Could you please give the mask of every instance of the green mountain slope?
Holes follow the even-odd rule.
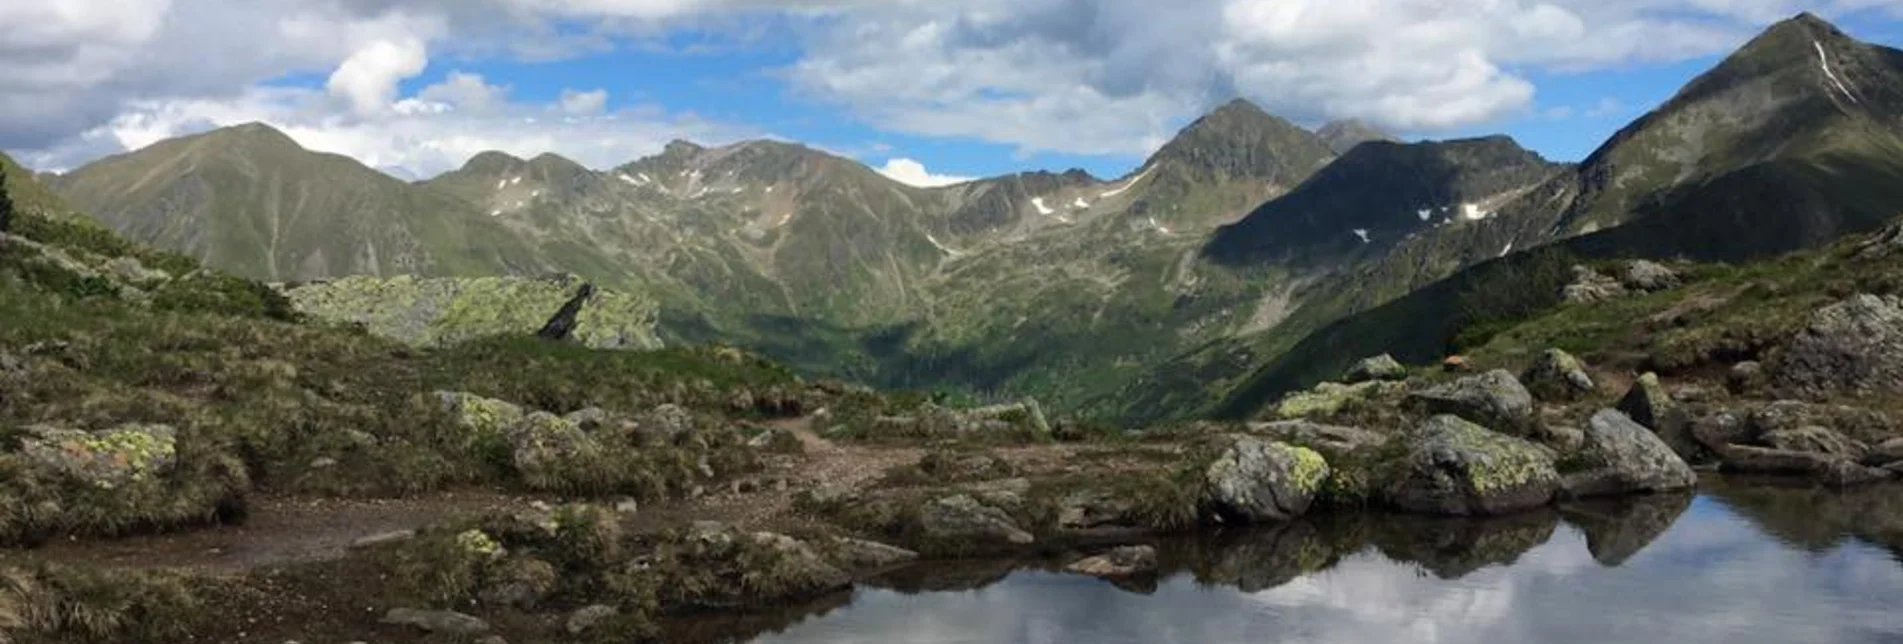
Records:
[[[1468,247],[1429,248],[1430,239],[1415,239],[1344,290],[1375,290],[1404,296],[1331,324],[1285,349],[1256,355],[1246,377],[1226,372],[1236,387],[1219,406],[1227,415],[1248,414],[1282,393],[1334,375],[1357,357],[1385,352],[1422,362],[1456,349],[1455,334],[1490,321],[1472,304],[1495,292],[1519,293],[1508,310],[1554,304],[1573,261],[1625,257],[1743,260],[1829,243],[1847,234],[1874,229],[1903,210],[1903,52],[1854,41],[1808,13],[1773,26],[1666,103],[1616,135],[1575,170],[1500,208],[1474,244],[1534,250],[1493,261]],[[1418,265],[1464,263],[1449,253],[1465,253],[1470,268],[1449,280],[1428,285]],[[1411,291],[1382,284],[1410,283],[1426,287]],[[1187,359],[1177,369],[1200,365]]]
[[[403,183],[345,157],[311,152],[266,125],[250,124],[162,142],[144,149],[95,162],[57,179],[54,188],[72,204],[132,239],[188,254],[216,267],[255,279],[290,281],[359,274],[467,275],[540,272],[548,267],[536,251],[457,200]]]

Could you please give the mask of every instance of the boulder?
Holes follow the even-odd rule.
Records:
[[[1504,370],[1494,370],[1478,375],[1465,377],[1448,384],[1408,394],[1407,404],[1418,413],[1428,415],[1449,414],[1494,430],[1520,436],[1529,435],[1535,428],[1535,409],[1532,395],[1515,376]]]
[[[1691,459],[1698,458],[1707,454],[1717,454],[1729,445],[1749,442],[1752,435],[1750,425],[1746,418],[1730,411],[1720,410],[1697,419],[1689,425],[1689,431],[1698,447],[1703,448],[1680,452],[1681,456]]]
[[[1018,526],[1006,511],[983,503],[969,495],[961,494],[930,500],[920,509],[919,520],[921,536],[937,542],[952,542],[982,548],[1002,545],[1019,546],[1032,544],[1036,537]]]
[[[537,481],[557,481],[563,479],[563,469],[575,461],[594,457],[601,449],[600,444],[577,423],[553,414],[537,411],[528,415],[508,430],[512,462],[515,468],[531,485],[541,487]]]
[[[1582,450],[1566,462],[1580,464],[1582,469],[1563,474],[1561,483],[1563,492],[1574,498],[1687,489],[1696,485],[1696,475],[1681,457],[1659,437],[1621,412],[1613,410],[1601,410],[1589,420]]]
[[[915,561],[920,557],[917,552],[878,542],[852,538],[837,538],[835,541],[842,561],[846,567],[855,570],[877,570]]]
[[[1352,402],[1369,399],[1395,392],[1402,385],[1389,381],[1368,381],[1350,385],[1324,381],[1308,391],[1293,392],[1283,397],[1276,406],[1272,416],[1282,419],[1298,419],[1331,415],[1340,411]]]
[[[1400,464],[1401,469],[1385,495],[1400,509],[1412,512],[1443,515],[1500,515],[1541,506],[1551,502],[1560,482],[1551,451],[1524,440],[1491,431],[1450,414],[1428,418],[1403,436],[1407,451]]]
[[[1782,450],[1821,453],[1852,460],[1861,460],[1871,451],[1867,445],[1849,438],[1829,428],[1811,425],[1792,429],[1782,429],[1766,432],[1760,438],[1766,445]]]
[[[1347,371],[1343,378],[1343,382],[1350,384],[1372,381],[1396,381],[1408,379],[1407,368],[1389,354],[1362,359]]]
[[[1608,300],[1624,296],[1628,293],[1620,281],[1601,274],[1589,267],[1577,265],[1572,267],[1573,277],[1572,282],[1562,288],[1561,296],[1564,301],[1575,303],[1590,303]]]
[[[681,406],[673,404],[662,404],[633,419],[633,433],[640,442],[651,445],[664,444],[671,444],[694,429],[696,423],[691,413]]]
[[[1754,391],[1765,384],[1764,364],[1756,361],[1743,361],[1733,365],[1727,373],[1726,387],[1734,394],[1741,394]]]
[[[1903,391],[1903,298],[1861,294],[1815,311],[1805,329],[1787,342],[1768,367],[1774,387],[1807,395],[1819,395],[1831,392],[1871,393]]]
[[[1323,457],[1313,450],[1249,437],[1237,437],[1206,470],[1204,479],[1217,510],[1225,516],[1248,522],[1286,521],[1302,515],[1307,511],[1322,483],[1329,476],[1329,468]]]
[[[581,608],[572,613],[566,622],[565,627],[568,633],[573,636],[578,636],[593,630],[602,624],[619,616],[620,612],[616,607],[600,604],[596,604]]]
[[[437,392],[438,398],[444,408],[468,431],[478,436],[500,436],[509,428],[521,421],[526,413],[521,407],[507,402],[460,392]]]
[[[787,590],[784,594],[798,596],[809,596],[850,586],[851,576],[823,556],[808,543],[784,534],[769,532],[756,532],[750,535],[755,547],[769,553],[766,560],[774,575]],[[750,556],[743,559],[742,564],[750,564],[759,557]]]
[[[532,609],[546,599],[556,586],[558,573],[554,566],[545,561],[530,557],[517,557],[504,560],[492,570],[476,597],[484,604],[490,606]]]
[[[1658,263],[1645,260],[1633,260],[1626,263],[1620,267],[1620,284],[1625,288],[1636,291],[1653,292],[1675,288],[1681,285],[1681,279],[1674,271]]]
[[[1527,389],[1541,399],[1558,402],[1568,401],[1593,393],[1595,385],[1582,362],[1571,354],[1556,348],[1546,350],[1521,376]]]
[[[1691,435],[1689,412],[1674,399],[1655,373],[1648,372],[1640,376],[1617,405],[1617,410],[1624,413],[1633,420],[1656,433],[1678,454],[1689,454],[1698,452],[1698,441]]]
[[[1111,529],[1134,528],[1140,523],[1134,519],[1138,508],[1135,498],[1109,489],[1089,488],[1073,491],[1063,497],[1059,502],[1057,526],[1061,531],[1072,532]]]
[[[478,635],[490,631],[490,625],[485,621],[474,616],[451,611],[439,611],[402,608],[388,610],[380,622],[384,624],[412,627],[430,633],[466,636]]]
[[[100,433],[43,426],[29,427],[21,439],[20,450],[29,466],[43,475],[62,478],[96,490],[116,490],[136,485],[155,484],[175,467],[178,459],[176,430],[169,426],[130,424]]]
[[[1846,487],[1885,480],[1892,474],[1882,469],[1867,467],[1850,460],[1822,453],[1793,451],[1742,445],[1731,445],[1721,452],[1723,471],[1748,474],[1803,476],[1833,487]]]
[[[1156,550],[1150,546],[1141,545],[1119,547],[1103,554],[1079,560],[1065,567],[1067,572],[1098,577],[1112,578],[1154,573],[1158,566]]]

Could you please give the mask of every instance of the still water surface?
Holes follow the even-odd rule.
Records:
[[[751,620],[750,631],[718,639],[764,644],[1151,643],[1331,642],[1384,644],[1392,642],[1672,642],[1676,643],[1903,642],[1903,486],[1844,493],[1710,483],[1701,495],[1577,506],[1502,520],[1462,521],[1369,517],[1342,518],[1161,543],[1164,571],[1152,581],[1120,584],[1056,573],[1051,563],[1003,562],[913,569],[797,612]]]

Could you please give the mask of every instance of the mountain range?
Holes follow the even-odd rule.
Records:
[[[1451,301],[1481,273],[1507,271],[1555,248],[1571,255],[1746,259],[1812,246],[1882,224],[1903,205],[1903,52],[1857,41],[1807,13],[1773,26],[1577,164],[1552,163],[1503,136],[1409,143],[1353,121],[1309,131],[1241,100],[1224,105],[1187,126],[1131,174],[1106,181],[1081,171],[1024,173],[929,189],[898,183],[857,162],[786,141],[752,141],[714,148],[682,141],[613,169],[597,171],[550,153],[527,160],[491,151],[442,176],[407,183],[345,157],[313,152],[265,125],[249,124],[166,141],[47,179],[57,199],[128,237],[193,256],[212,266],[293,289],[344,276],[466,278],[572,273],[657,310],[660,342],[727,342],[756,349],[815,375],[844,376],[883,386],[957,390],[985,397],[1030,395],[1075,414],[1136,422],[1222,411],[1245,414],[1280,392],[1335,373],[1348,360],[1388,350],[1422,362],[1446,350],[1447,330],[1463,322]]]

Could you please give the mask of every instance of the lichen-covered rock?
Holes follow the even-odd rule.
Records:
[[[781,579],[786,587],[791,588],[794,595],[808,595],[850,586],[851,576],[820,555],[810,544],[787,535],[770,532],[756,532],[749,535],[755,549],[766,554],[767,565],[772,569],[772,574]],[[751,554],[748,559],[762,558]],[[741,561],[746,565],[752,565],[747,561]]]
[[[1516,437],[1497,433],[1452,415],[1439,415],[1422,422],[1402,437],[1408,450],[1400,464],[1401,470],[1385,496],[1396,506],[1406,511],[1442,515],[1500,515],[1549,504],[1560,484],[1551,451]]]
[[[1595,389],[1594,382],[1579,359],[1559,348],[1547,349],[1522,375],[1521,379],[1530,392],[1543,399],[1558,402],[1569,401],[1592,393]]]
[[[1290,393],[1279,401],[1272,414],[1275,418],[1286,419],[1314,418],[1335,414],[1353,402],[1398,392],[1399,384],[1387,381],[1368,381],[1350,385],[1331,382],[1320,383],[1310,390]]]
[[[1870,450],[1868,445],[1846,437],[1835,431],[1825,427],[1811,425],[1790,429],[1779,429],[1764,433],[1760,438],[1765,444],[1776,449],[1792,451],[1820,453],[1852,460],[1861,460]]]
[[[454,278],[378,277],[357,276],[299,286],[286,293],[299,311],[320,319],[361,324],[373,334],[420,346],[444,346],[478,338],[504,334],[534,334],[572,299],[581,281],[569,275],[546,280],[515,277]],[[662,346],[655,331],[658,307],[654,299],[625,291],[600,290],[592,294],[574,315],[569,337],[589,347],[651,349]]]
[[[1248,522],[1286,521],[1304,515],[1330,472],[1328,464],[1320,454],[1310,449],[1245,437],[1234,439],[1218,458],[1207,467],[1204,479],[1216,508],[1222,515]]]
[[[97,490],[113,490],[132,485],[150,483],[170,472],[177,462],[177,431],[168,426],[133,424],[102,432],[91,432],[42,426],[29,428],[21,443],[21,452],[30,464],[42,473],[60,477]]]
[[[1892,474],[1884,469],[1868,467],[1845,458],[1814,452],[1803,452],[1742,445],[1731,445],[1721,452],[1723,471],[1747,474],[1802,476],[1833,487],[1846,487],[1888,480]]]
[[[1406,380],[1408,376],[1407,368],[1390,355],[1384,354],[1377,356],[1363,359],[1347,371],[1343,378],[1343,382],[1350,384],[1379,380],[1392,381]]]
[[[519,405],[462,392],[437,392],[437,396],[444,409],[454,417],[460,425],[474,436],[487,437],[499,437],[522,420],[526,413]]]
[[[1125,577],[1156,572],[1158,555],[1152,546],[1137,545],[1115,548],[1103,554],[1082,559],[1072,563],[1064,568],[1067,572],[1098,577],[1110,578]]]
[[[1792,338],[1774,358],[1768,368],[1774,387],[1808,395],[1842,391],[1858,393],[1903,391],[1903,298],[1862,294],[1815,311],[1805,329]]]
[[[972,496],[961,494],[931,500],[924,504],[919,513],[920,536],[937,543],[955,542],[976,548],[996,547],[1001,545],[1020,546],[1034,543],[1035,536],[1019,527],[1005,510],[982,503]]]
[[[545,412],[538,411],[529,414],[510,428],[507,432],[511,447],[511,462],[519,474],[534,487],[550,489],[558,486],[542,482],[563,480],[562,468],[570,466],[575,461],[597,457],[601,449],[600,443],[573,421]]]
[[[1535,429],[1535,409],[1532,395],[1516,377],[1504,370],[1494,370],[1479,375],[1464,377],[1453,382],[1422,391],[1413,392],[1408,395],[1408,404],[1419,413],[1427,415],[1450,414],[1498,431],[1524,437]]]
[[[381,620],[383,624],[407,626],[431,633],[467,636],[487,633],[491,627],[487,622],[477,617],[457,612],[397,608],[389,610]]]
[[[1620,266],[1620,282],[1625,288],[1636,291],[1653,292],[1675,288],[1681,284],[1681,279],[1674,271],[1658,263],[1645,260],[1632,260]]]
[[[1570,496],[1577,498],[1596,496],[1677,490],[1694,487],[1697,476],[1681,457],[1660,438],[1619,411],[1602,409],[1589,420],[1583,449],[1571,458],[1583,465],[1583,469],[1564,473],[1561,488]]]

